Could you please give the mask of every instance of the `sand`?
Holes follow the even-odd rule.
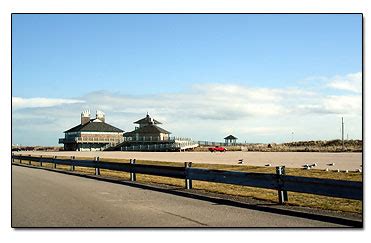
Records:
[[[284,165],[290,168],[302,168],[304,164],[311,164],[316,163],[317,165],[315,169],[344,170],[355,171],[358,169],[362,169],[362,153],[333,153],[299,152],[227,152],[223,153],[219,152],[214,153],[208,152],[118,152],[77,152],[73,151],[69,152],[51,152],[28,151],[24,152],[17,152],[16,154],[46,155],[88,157],[113,158],[160,161],[177,162],[187,162],[200,163],[237,165],[241,158],[244,162],[241,166],[249,165],[258,166],[264,166],[267,164],[274,166]],[[333,166],[327,165],[331,163],[336,163]]]

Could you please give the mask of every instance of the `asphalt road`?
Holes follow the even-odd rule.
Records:
[[[295,217],[218,204],[200,200],[178,196],[166,193],[106,182],[48,171],[17,166],[12,166],[12,227],[337,227],[341,225]]]

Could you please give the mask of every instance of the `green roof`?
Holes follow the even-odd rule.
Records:
[[[237,139],[237,137],[232,136],[234,135],[230,135],[224,138],[225,139]]]
[[[146,117],[139,120],[133,123],[136,124],[162,124],[162,123],[154,119],[152,119],[147,113]]]
[[[143,127],[141,127],[135,130],[130,132],[124,133],[124,136],[132,136],[137,133],[142,134],[153,134],[160,133],[171,134],[171,133],[153,124],[152,125],[148,125]]]
[[[64,132],[64,133],[71,132],[82,132],[80,131],[89,132],[122,132],[124,131],[104,122],[95,122],[92,120],[89,121],[91,122],[84,124],[85,125],[80,124]]]

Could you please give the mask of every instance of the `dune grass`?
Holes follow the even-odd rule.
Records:
[[[288,192],[289,202],[288,200],[287,205],[310,207],[329,210],[355,213],[362,214],[362,201],[356,200],[329,197],[302,193]],[[193,189],[202,192],[210,192],[227,195],[247,197],[272,202],[278,202],[278,196],[276,190],[251,187],[199,181],[193,181]],[[343,180],[356,181],[362,181],[362,173],[352,172],[346,173],[342,172],[326,171],[313,169],[311,170],[305,170],[297,168],[286,168],[286,174],[290,175],[317,178],[322,178]],[[247,172],[268,173],[275,173],[275,167],[246,166],[211,164],[193,164],[192,167],[199,168],[222,170]],[[137,174],[137,181],[143,183],[150,183],[168,185],[184,188],[184,179],[180,179],[165,177],[140,174]],[[124,180],[129,180],[129,173],[102,169],[100,171],[102,176],[114,177]],[[158,165],[184,167],[184,163],[172,162],[148,161],[136,161],[137,164]],[[86,174],[95,174],[95,168],[75,167],[75,171]],[[129,160],[117,159],[100,159],[105,162],[129,163]],[[70,166],[57,165],[57,169],[70,170]],[[49,163],[43,163],[43,167],[53,168],[53,164]],[[31,165],[40,166],[40,162],[31,162]],[[81,159],[92,159],[90,158],[78,158]],[[23,163],[28,163],[28,161],[23,161]]]

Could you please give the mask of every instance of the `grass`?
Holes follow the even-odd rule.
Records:
[[[362,201],[356,200],[328,197],[302,193],[288,192],[289,200],[286,204],[290,205],[310,207],[329,210],[355,213],[362,214]],[[252,187],[216,183],[199,181],[193,181],[193,189],[200,191],[210,192],[227,195],[247,197],[272,202],[277,202],[277,190],[264,189]],[[345,173],[341,172],[327,171],[313,169],[311,170],[306,170],[295,168],[286,168],[286,175],[291,175],[307,177],[333,179],[355,181],[362,181],[362,174],[354,172]],[[244,166],[211,164],[193,164],[192,167],[199,168],[247,172],[270,173],[275,173],[275,167]],[[179,179],[141,174],[137,174],[137,181],[143,183],[149,183],[169,185],[180,187],[184,187],[184,179]],[[113,177],[125,180],[129,180],[129,173],[101,169],[101,175],[106,176]],[[176,162],[144,161],[137,161],[137,164],[145,164],[184,167],[184,164]],[[95,174],[95,168],[75,167],[75,171],[87,174]],[[108,162],[125,163],[129,163],[129,160],[117,159],[101,159]],[[57,165],[58,169],[70,170],[70,166]],[[49,163],[43,163],[43,167],[53,168],[53,164]],[[39,166],[40,162],[31,162],[32,165]],[[90,158],[79,158],[82,159],[92,159]]]

